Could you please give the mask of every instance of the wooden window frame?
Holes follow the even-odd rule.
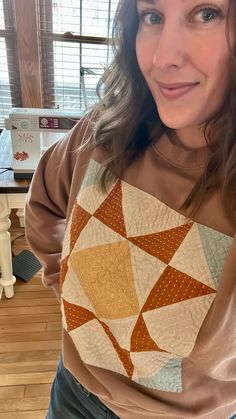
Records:
[[[5,24],[5,29],[0,30],[1,38],[5,38],[6,51],[8,67],[8,74],[10,86],[11,100],[14,106],[21,106],[22,102],[21,101],[21,96],[22,96],[20,87],[19,76],[19,71],[17,55],[16,46],[16,34],[13,30],[8,28],[14,28],[14,13],[12,8],[13,4],[7,0],[3,0],[3,9]],[[16,82],[18,77],[18,83]]]
[[[19,60],[19,67],[21,86],[23,107],[41,108],[43,104],[42,80],[40,51],[40,43],[38,23],[38,0],[12,0],[15,12],[18,54]]]
[[[28,108],[40,108],[44,107],[43,83],[43,70],[41,52],[41,33],[39,25],[39,18],[40,0],[3,0],[5,7],[10,4],[13,9],[15,14],[16,30],[16,40],[18,53],[19,67],[20,85],[22,96],[22,102],[21,106]],[[68,42],[75,42],[81,45],[85,43],[94,44],[106,44],[107,38],[91,36],[75,35],[70,32],[63,34],[52,34],[51,47],[49,43],[49,48],[53,48],[53,40]],[[47,0],[47,20],[50,26],[50,16],[52,13],[52,0]],[[49,77],[54,80],[53,68]],[[111,0],[109,0],[109,17],[111,8]],[[16,92],[11,91],[13,98]],[[80,0],[80,7],[82,7],[82,0]],[[108,27],[108,36],[111,27]],[[52,105],[54,105],[52,96]],[[50,28],[48,28],[50,33]]]

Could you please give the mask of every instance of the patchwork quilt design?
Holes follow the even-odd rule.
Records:
[[[154,389],[172,392],[182,392],[182,362],[193,350],[199,331],[215,298],[223,265],[233,239],[212,229],[187,219],[151,195],[121,180],[112,181],[107,192],[102,192],[99,186],[100,163],[91,160],[82,186],[72,212],[65,235],[61,265],[61,281],[63,325],[70,335],[82,359],[85,363],[121,374],[142,385]]]

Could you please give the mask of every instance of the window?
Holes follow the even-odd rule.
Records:
[[[39,2],[40,6],[40,21],[43,76],[44,106],[48,108],[55,107],[62,109],[87,109],[97,100],[96,91],[96,85],[101,75],[111,59],[112,51],[105,41],[111,36],[112,22],[118,1],[119,0],[43,0]]]
[[[16,47],[16,38],[14,16],[11,0],[0,0],[0,63],[1,61],[0,70],[0,128],[4,128],[4,120],[13,106],[22,106],[19,74],[19,70]]]
[[[98,80],[112,58],[112,52],[106,40],[111,36],[112,23],[118,0],[0,0],[0,57],[1,61],[0,72],[0,128],[4,128],[4,120],[12,107],[39,107],[78,110],[85,110],[97,100],[96,87]]]

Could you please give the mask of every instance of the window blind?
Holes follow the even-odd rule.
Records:
[[[16,106],[22,106],[18,60],[17,56],[15,24],[12,1],[10,0],[0,0],[0,63],[1,61],[0,70],[0,128],[4,128],[4,123],[5,117],[7,117],[11,108]]]
[[[81,110],[87,109],[96,102],[97,98],[96,93],[96,86],[99,79],[112,57],[112,53],[111,49],[107,43],[107,39],[111,36],[112,24],[118,0],[39,0],[40,12],[40,24],[43,78],[44,106],[50,108]]]

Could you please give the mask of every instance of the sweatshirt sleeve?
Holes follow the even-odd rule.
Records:
[[[33,252],[41,262],[43,269],[43,284],[47,287],[53,287],[59,299],[60,290],[59,279],[61,254],[65,228],[69,196],[74,165],[76,161],[77,136],[78,130],[77,125],[73,130],[66,135],[62,140],[52,146],[45,152],[40,161],[32,180],[27,197],[25,209],[25,228],[26,238]]]

